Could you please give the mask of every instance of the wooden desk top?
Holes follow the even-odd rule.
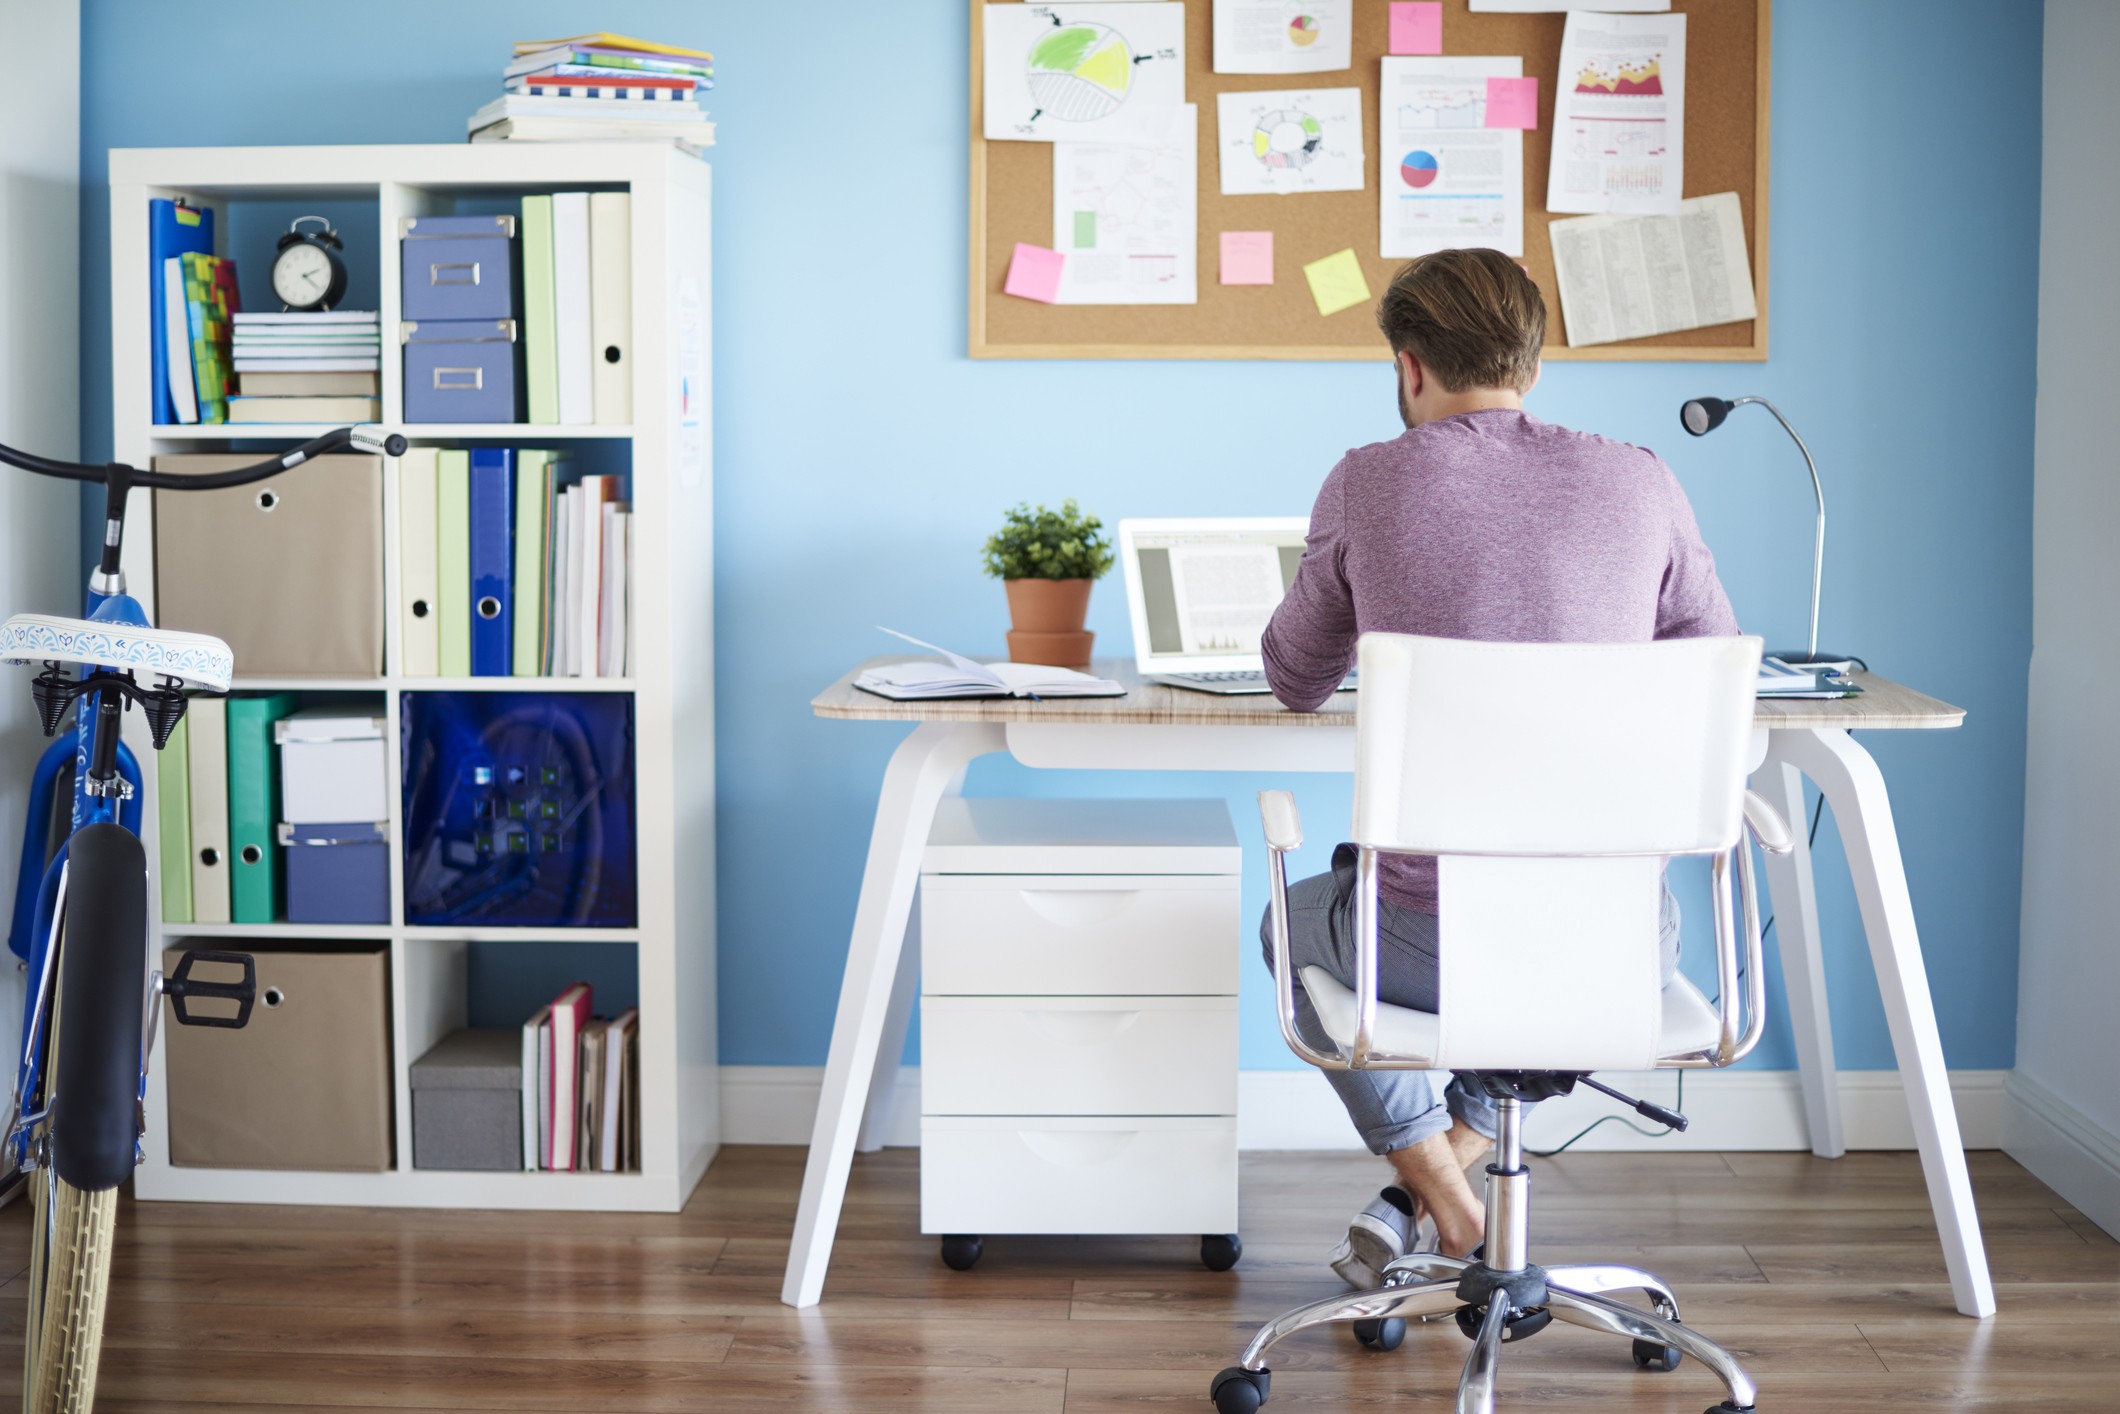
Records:
[[[1096,659],[1092,671],[1126,687],[1126,697],[1037,700],[999,698],[900,703],[855,688],[854,677],[865,668],[921,655],[893,655],[871,659],[841,677],[811,701],[816,716],[833,719],[887,721],[1034,722],[1050,724],[1353,727],[1356,693],[1341,693],[1317,713],[1294,713],[1282,708],[1269,694],[1222,696],[1142,682],[1132,660]],[[1914,729],[1952,728],[1962,724],[1965,711],[1874,674],[1857,673],[1854,680],[1865,690],[1861,696],[1840,699],[1761,701],[1757,707],[1756,722],[1769,728]]]

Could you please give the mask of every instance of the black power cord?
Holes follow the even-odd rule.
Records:
[[[1549,1150],[1526,1150],[1532,1157],[1549,1158],[1562,1153],[1602,1125],[1617,1122],[1645,1137],[1656,1139],[1667,1138],[1672,1131],[1668,1129],[1650,1129],[1634,1123],[1623,1115],[1611,1114],[1595,1120],[1557,1147]],[[1814,845],[1822,821],[1825,799],[1821,793],[1808,826],[1807,845]],[[1682,1111],[1685,1070],[1677,1071],[1677,1094],[1672,1109]],[[1774,915],[1770,914],[1761,927],[1762,938],[1774,925]],[[1741,981],[1745,973],[1741,964],[1738,975]]]

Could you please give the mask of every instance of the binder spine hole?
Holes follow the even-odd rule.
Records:
[[[262,511],[269,513],[276,509],[279,499],[275,491],[268,489],[258,493],[256,503]]]
[[[606,346],[603,352],[603,357],[607,363],[616,364],[620,362],[622,357],[621,350],[616,346]]]
[[[426,618],[431,612],[429,602],[424,599],[417,599],[412,602],[411,611],[415,618]]]
[[[246,864],[254,865],[262,861],[263,856],[262,849],[255,845],[245,845],[240,852],[240,860]]]
[[[285,995],[282,989],[275,987],[269,987],[263,991],[260,997],[261,1004],[269,1009],[278,1008],[285,1000]]]
[[[221,852],[213,847],[204,847],[199,852],[199,860],[202,865],[209,868],[217,866],[221,861]]]
[[[477,603],[477,612],[482,619],[491,620],[496,619],[501,611],[501,604],[497,597],[491,596],[482,596]]]

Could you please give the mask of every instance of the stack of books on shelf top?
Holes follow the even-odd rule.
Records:
[[[228,399],[228,421],[235,423],[351,423],[375,421],[379,416],[380,323],[374,311],[314,311],[234,315],[234,367],[241,393]]]
[[[698,91],[713,87],[712,54],[608,33],[594,33],[559,39],[520,41],[514,45],[514,60],[504,70],[506,93],[478,110],[469,120],[470,140],[597,141],[630,140],[673,141],[696,149],[711,146],[715,130],[698,101]]]

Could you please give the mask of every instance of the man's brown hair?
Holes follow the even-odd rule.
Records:
[[[1395,355],[1410,351],[1451,393],[1484,387],[1508,387],[1527,392],[1536,378],[1546,327],[1545,303],[1536,284],[1515,260],[1493,249],[1450,249],[1410,261],[1395,275],[1378,306],[1378,322]]]

